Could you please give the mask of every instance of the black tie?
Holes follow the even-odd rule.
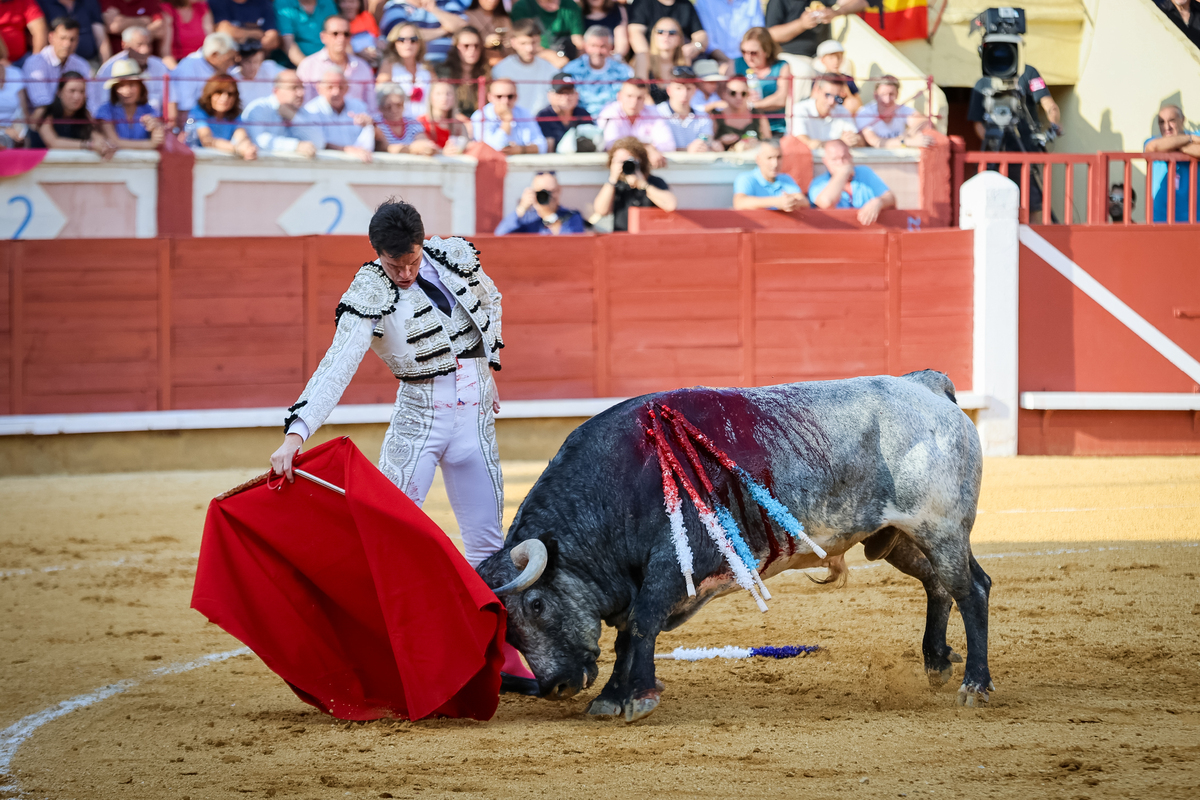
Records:
[[[418,274],[416,281],[420,287],[427,296],[437,307],[442,313],[448,317],[451,315],[451,307],[448,299],[444,292],[439,289],[436,285]]]

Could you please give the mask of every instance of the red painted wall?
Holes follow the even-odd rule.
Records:
[[[502,397],[513,399],[625,396],[688,385],[756,385],[938,368],[969,389],[972,315],[971,233],[963,231],[891,232],[879,229],[847,232],[775,231],[691,231],[605,236],[541,237],[475,237],[486,268],[504,295]],[[332,339],[334,307],[360,264],[373,256],[362,237],[321,236],[300,238],[58,241],[0,243],[0,413],[56,413],[198,408],[286,406],[293,402]],[[377,358],[368,355],[344,398],[351,403],[392,403],[397,382]]]
[[[1021,391],[1138,392],[1197,392],[1200,386],[1032,252],[1022,246],[1020,266],[1020,308],[1019,383]],[[1200,226],[1141,227],[1107,226],[1042,226],[1034,229],[1191,356],[1200,358]],[[1193,412],[1178,412],[1020,411],[1019,452],[1026,454],[1093,454],[1200,453],[1200,432]]]

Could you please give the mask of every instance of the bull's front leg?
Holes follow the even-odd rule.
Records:
[[[587,713],[598,716],[623,716],[628,723],[649,715],[658,706],[663,688],[656,680],[654,654],[657,637],[663,628],[674,601],[669,598],[683,589],[683,583],[672,560],[661,563],[653,560],[647,570],[647,576],[667,576],[658,578],[648,577],[640,588],[624,629],[618,633],[616,644],[616,662],[610,679],[598,697],[589,706]]]

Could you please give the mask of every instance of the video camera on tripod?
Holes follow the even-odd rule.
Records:
[[[983,151],[1026,150],[1019,128],[1020,123],[1024,123],[1033,142],[1042,147],[1057,137],[1057,131],[1052,128],[1043,131],[1035,114],[1030,113],[1017,83],[1024,69],[1021,57],[1022,35],[1026,31],[1025,12],[1022,8],[1001,7],[986,9],[970,22],[970,34],[981,33],[982,39],[979,50],[983,75],[991,85],[979,87],[984,99],[986,133],[982,147]]]

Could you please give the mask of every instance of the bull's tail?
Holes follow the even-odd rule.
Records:
[[[819,585],[828,585],[832,584],[834,588],[843,588],[848,581],[848,568],[842,554],[837,555],[831,555],[822,561],[822,565],[830,570],[825,578],[818,580],[805,573],[810,580]]]
[[[957,404],[955,388],[952,382],[945,373],[931,369],[927,369],[906,374],[901,377],[922,385],[937,395],[943,395],[953,402]]]

